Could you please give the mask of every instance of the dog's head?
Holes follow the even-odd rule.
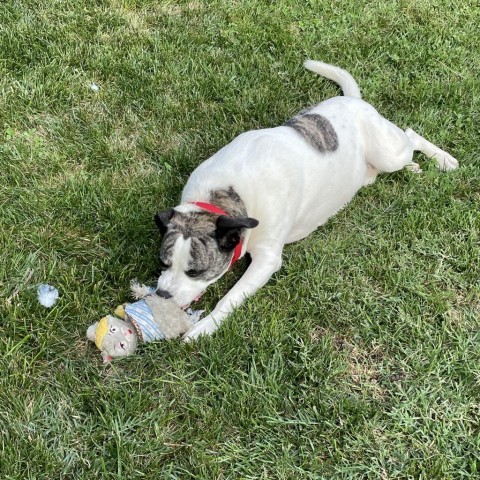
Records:
[[[188,205],[183,205],[155,215],[155,222],[163,238],[160,254],[160,263],[163,271],[158,280],[157,293],[166,298],[172,298],[178,305],[185,307],[201,296],[207,287],[218,279],[228,270],[235,248],[241,239],[243,230],[258,226],[258,220],[248,217],[238,218],[216,214],[200,210],[196,207]]]

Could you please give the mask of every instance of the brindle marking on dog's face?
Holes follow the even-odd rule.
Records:
[[[321,152],[330,152],[335,151],[338,147],[338,137],[331,123],[324,117],[322,115],[309,113],[307,109],[285,123],[284,125],[292,128],[302,135],[310,144]]]
[[[227,231],[223,224],[220,230],[218,225],[219,215],[204,211],[193,210],[189,212],[173,210],[172,216],[167,212],[157,215],[157,224],[161,232],[165,232],[160,254],[160,260],[164,265],[165,269],[158,281],[158,289],[167,291],[180,306],[187,305],[204,291],[206,287],[222,276],[228,269],[233,252],[232,245],[241,234],[241,227]],[[215,191],[210,193],[210,203],[225,211],[229,217],[250,220],[245,224],[252,224],[252,219],[248,219],[245,205],[233,188]]]
[[[216,278],[223,273],[230,263],[231,252],[220,251],[216,236],[216,220],[219,216],[208,212],[197,212],[183,213],[175,212],[170,222],[168,230],[164,238],[160,253],[160,259],[166,266],[170,267],[174,248],[181,236],[184,239],[190,239],[190,250],[185,272],[190,278],[206,281],[210,281]]]
[[[186,273],[189,277],[208,282],[213,281],[223,274],[229,266],[232,253],[219,250],[216,238],[205,236],[204,237],[192,238],[191,249],[191,254]]]

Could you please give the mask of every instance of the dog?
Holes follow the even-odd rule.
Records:
[[[307,60],[304,67],[337,83],[343,91],[343,95],[331,98],[301,112],[281,126],[243,133],[195,169],[184,187],[180,206],[155,214],[155,222],[163,238],[160,254],[160,262],[163,270],[158,280],[157,293],[174,301],[184,308],[200,297],[208,286],[220,278],[237,259],[249,252],[251,261],[245,273],[209,314],[184,335],[184,340],[192,340],[203,334],[212,334],[231,312],[266,283],[281,266],[284,245],[304,238],[345,206],[361,187],[373,183],[378,173],[398,171],[405,167],[415,172],[421,172],[419,165],[412,160],[414,151],[419,151],[434,159],[439,169],[448,170],[458,168],[457,160],[410,129],[402,130],[379,114],[372,105],[362,100],[357,82],[346,70],[319,61]]]

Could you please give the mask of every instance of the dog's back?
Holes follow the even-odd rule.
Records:
[[[199,166],[192,174],[183,191],[182,204],[207,196],[211,191],[227,189],[232,185],[243,200],[249,213],[260,221],[260,225],[250,233],[252,242],[282,224],[282,242],[287,243],[303,238],[351,200],[357,191],[364,185],[367,167],[362,158],[362,143],[358,139],[361,129],[355,120],[360,110],[377,112],[370,105],[362,100],[358,84],[350,74],[341,68],[313,60],[306,60],[305,67],[336,82],[346,96],[332,98],[301,112],[282,126],[246,132],[240,135]]]

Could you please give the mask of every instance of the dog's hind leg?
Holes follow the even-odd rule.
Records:
[[[379,114],[372,106],[365,110],[362,125],[364,145],[365,160],[367,165],[365,184],[373,183],[378,173],[387,173],[398,171],[408,166],[411,170],[420,168],[413,161],[414,144],[408,135],[402,130],[394,124]]]
[[[458,161],[451,155],[425,139],[409,128],[404,131],[405,133],[412,143],[414,150],[420,151],[429,157],[434,159],[439,169],[444,170],[452,170],[458,168]]]
[[[368,166],[365,184],[372,183],[375,173],[394,172],[406,167],[413,172],[421,172],[419,165],[413,161],[413,151],[420,151],[429,157],[434,158],[438,167],[444,170],[451,170],[458,166],[457,160],[447,153],[417,134],[411,128],[404,131],[372,109],[366,112],[364,120],[365,159]]]

